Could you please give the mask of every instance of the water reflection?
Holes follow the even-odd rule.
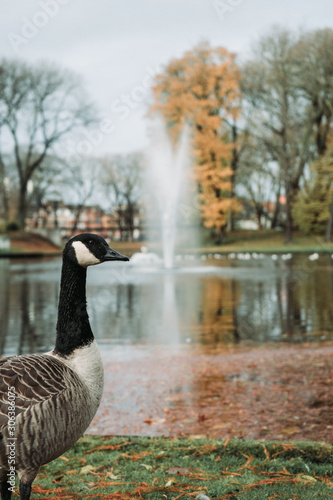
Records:
[[[150,272],[121,263],[88,269],[88,308],[93,329],[101,346],[105,349],[112,345],[135,344],[143,345],[197,343],[206,345],[237,344],[246,342],[293,341],[307,341],[333,338],[332,332],[333,266],[330,256],[323,256],[317,261],[311,262],[306,255],[299,255],[286,262],[281,259],[274,261],[268,256],[257,262],[253,260],[245,262],[225,259],[207,260],[204,268],[182,269],[177,272]],[[57,258],[49,260],[16,260],[0,259],[0,353],[5,355],[48,350],[53,346],[54,340],[61,261]]]

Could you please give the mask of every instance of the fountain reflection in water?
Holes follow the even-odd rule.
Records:
[[[162,118],[158,117],[152,122],[150,143],[147,155],[147,169],[146,184],[149,191],[148,195],[152,208],[151,212],[153,215],[148,222],[150,226],[154,226],[155,231],[151,231],[151,238],[156,238],[156,226],[160,235],[162,244],[164,268],[169,269],[174,268],[175,248],[179,237],[180,206],[186,202],[190,185],[188,172],[190,163],[189,136],[189,127],[185,125],[176,149],[172,145]]]
[[[149,230],[150,241],[154,243],[158,240],[162,247],[162,258],[145,248],[139,253],[134,254],[131,259],[131,263],[134,267],[133,271],[159,273],[162,284],[162,302],[156,301],[149,314],[154,323],[158,325],[154,330],[153,334],[154,338],[158,338],[162,344],[166,342],[170,344],[179,345],[180,341],[180,333],[175,281],[176,272],[180,270],[175,267],[175,250],[182,242],[185,236],[187,245],[196,244],[193,236],[195,224],[188,217],[184,220],[181,213],[184,209],[189,207],[189,197],[194,194],[191,184],[189,172],[190,162],[190,132],[189,127],[185,125],[175,148],[168,135],[165,123],[161,117],[156,117],[153,121],[150,130],[150,142],[146,156],[146,177],[147,197],[149,205],[147,225]]]

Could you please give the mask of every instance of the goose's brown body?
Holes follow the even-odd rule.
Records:
[[[95,373],[95,386],[93,390],[88,386],[83,377],[69,366],[52,355],[43,354],[39,355],[18,356],[0,360],[0,482],[5,481],[8,469],[8,445],[12,442],[8,433],[8,388],[14,387],[16,416],[15,427],[15,468],[20,480],[27,484],[33,481],[41,465],[50,462],[65,452],[80,438],[91,422],[98,408],[101,399],[103,387],[103,372],[102,363],[94,363]],[[82,350],[90,349],[83,346]]]
[[[0,359],[0,491],[2,500],[10,500],[12,490],[8,481],[11,468],[11,445],[14,440],[14,467],[20,481],[20,500],[30,500],[31,485],[37,474],[40,466],[58,457],[72,446],[88,427],[98,408],[102,396],[103,386],[103,367],[99,350],[92,333],[86,308],[86,277],[87,267],[107,261],[118,260],[126,261],[128,258],[119,254],[110,248],[102,237],[88,233],[76,236],[69,241],[64,250],[58,313],[56,342],[54,350],[45,354],[33,354]],[[13,399],[15,404],[15,414],[13,417]]]

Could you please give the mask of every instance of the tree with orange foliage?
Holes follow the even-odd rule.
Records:
[[[207,42],[201,43],[192,50],[185,53],[183,57],[171,61],[162,74],[157,75],[153,89],[155,101],[151,111],[160,112],[168,125],[171,138],[176,142],[186,121],[193,127],[193,148],[195,160],[194,170],[199,190],[199,201],[205,226],[216,230],[222,240],[230,213],[240,210],[240,203],[235,199],[233,190],[237,156],[237,146],[234,141],[235,123],[239,114],[240,100],[239,80],[241,75],[235,61],[235,55],[222,48],[213,49]]]

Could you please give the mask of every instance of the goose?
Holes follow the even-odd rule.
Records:
[[[55,346],[53,350],[44,354],[21,355],[0,359],[0,490],[2,500],[10,500],[15,484],[15,474],[18,474],[20,500],[30,500],[31,487],[40,467],[63,454],[80,438],[91,422],[100,404],[103,388],[103,368],[100,353],[90,326],[86,306],[86,279],[87,267],[109,261],[129,261],[128,257],[122,255],[111,249],[103,238],[94,234],[84,233],[70,239],[63,250],[63,255]]]

